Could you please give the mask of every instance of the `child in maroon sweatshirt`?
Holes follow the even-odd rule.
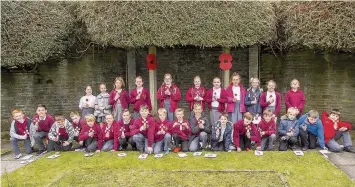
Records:
[[[154,154],[158,154],[163,151],[164,151],[165,155],[169,153],[169,146],[171,142],[171,138],[172,124],[168,119],[167,121],[167,110],[164,108],[160,108],[159,107],[158,112],[159,117],[155,124],[155,128],[154,141],[155,142],[154,149]]]
[[[75,111],[70,113],[70,117],[72,121],[72,125],[74,129],[74,140],[78,142],[79,142],[79,135],[82,128],[85,124],[85,120],[83,119],[81,119],[81,117],[79,113]]]
[[[179,108],[175,110],[175,114],[177,119],[173,122],[173,127],[172,125],[173,131],[172,129],[173,133],[174,142],[176,147],[173,151],[174,152],[178,152],[182,150],[183,152],[187,152],[189,148],[189,139],[191,135],[191,130],[190,125],[188,121],[183,119],[184,115],[184,110],[180,108]],[[179,147],[179,144],[181,144],[181,147]]]
[[[102,151],[109,151],[113,150],[114,142],[114,127],[117,126],[116,122],[115,122],[112,114],[107,114],[105,117],[105,121],[103,125],[101,131],[102,129],[103,140],[102,147]]]
[[[39,104],[37,107],[36,114],[33,116],[32,120],[34,124],[36,132],[35,132],[34,136],[35,144],[37,144],[38,148],[37,156],[45,152],[45,146],[43,142],[44,138],[45,139],[47,140],[48,132],[49,132],[51,127],[55,121],[53,117],[49,114],[47,114],[46,106],[42,104]]]
[[[96,149],[96,152],[100,152],[102,145],[103,140],[101,128],[95,121],[96,119],[94,115],[92,114],[88,114],[85,118],[86,123],[83,127],[80,133],[79,138],[79,144],[84,146],[85,148],[86,146],[86,152],[94,152]]]
[[[199,76],[195,76],[194,81],[194,86],[190,87],[186,93],[185,100],[189,103],[190,111],[191,111],[190,118],[193,116],[193,108],[195,104],[198,104],[202,106],[202,113],[205,107],[205,101],[206,91],[205,87],[201,85],[201,79]]]
[[[142,106],[146,104],[150,112],[152,108],[151,103],[150,94],[148,90],[148,89],[143,87],[143,81],[141,76],[137,76],[139,77],[136,77],[136,81],[135,83],[137,87],[130,92],[130,101],[133,106],[134,111],[133,118],[135,119],[139,118],[140,108]]]
[[[293,79],[290,84],[291,85],[291,89],[286,93],[285,98],[286,112],[289,108],[293,107],[297,109],[298,113],[297,114],[299,118],[302,114],[305,103],[305,96],[302,90],[298,89],[300,88],[300,84],[298,80],[297,79]]]
[[[273,116],[274,118],[277,117],[281,109],[281,95],[280,93],[275,91],[276,86],[276,82],[273,80],[269,80],[267,84],[267,91],[262,93],[261,97],[260,98],[260,105],[262,109],[262,111],[266,111],[264,110],[269,109],[273,111]]]
[[[133,127],[131,130],[131,135],[133,135],[133,140],[136,144],[137,148],[140,152],[141,153],[145,152],[150,155],[153,151],[154,135],[155,128],[155,124],[154,120],[149,114],[149,109],[147,105],[142,105],[140,108],[140,116],[139,118],[135,120]]]
[[[240,152],[245,149],[247,151],[251,150],[251,141],[252,141],[256,142],[257,146],[257,150],[260,150],[260,134],[257,129],[255,125],[252,123],[253,117],[251,113],[247,112],[246,112],[243,119],[236,122],[234,125],[233,139],[235,147],[236,147],[238,152]]]
[[[31,140],[33,139],[32,136],[31,126],[33,125],[31,119],[26,117],[23,113],[23,111],[18,109],[16,109],[12,111],[13,122],[12,120],[10,131],[10,142],[14,151],[14,159],[19,159],[22,155],[19,148],[18,142],[23,140],[26,154],[30,154],[32,151]]]
[[[134,122],[135,120],[131,118],[131,115],[128,109],[124,109],[122,113],[122,118],[117,124],[115,127],[114,136],[114,148],[113,146],[114,151],[121,150],[126,150],[128,146],[128,144],[130,144],[132,148],[132,150],[137,150],[135,142],[133,141],[133,137],[130,132],[133,127]]]
[[[273,148],[273,143],[276,139],[276,126],[275,121],[276,120],[272,119],[272,114],[273,114],[271,110],[268,109],[263,112],[263,117],[258,126],[258,129],[260,133],[261,139],[261,150],[263,151],[268,150],[272,150]]]

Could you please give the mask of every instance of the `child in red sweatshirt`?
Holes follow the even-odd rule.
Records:
[[[173,122],[173,137],[176,148],[172,151],[174,152],[178,152],[182,150],[184,152],[188,152],[189,146],[189,139],[191,135],[191,130],[190,125],[188,121],[183,119],[184,115],[184,110],[180,108],[179,108],[175,110],[175,115],[177,119]],[[179,144],[181,144],[181,147],[179,147]]]
[[[154,147],[154,154],[158,154],[163,151],[164,151],[165,155],[169,153],[169,146],[171,142],[171,138],[172,124],[171,122],[167,120],[167,110],[164,108],[159,108],[158,111],[158,115],[159,117],[155,124],[155,129],[154,140],[155,144]]]
[[[47,140],[48,134],[50,130],[51,127],[55,121],[53,117],[49,114],[47,114],[46,106],[42,104],[38,104],[37,108],[36,113],[33,117],[32,120],[34,124],[36,132],[35,132],[34,136],[35,144],[37,144],[38,148],[38,150],[37,155],[41,155],[44,151],[45,153],[45,146],[43,142],[44,138],[45,139]]]
[[[10,131],[10,142],[12,146],[15,156],[14,154],[14,159],[19,159],[22,155],[19,147],[18,142],[23,140],[26,154],[31,154],[32,150],[31,142],[33,141],[33,133],[31,130],[31,126],[33,126],[32,121],[31,119],[25,116],[22,110],[16,109],[12,111],[13,122],[12,120]]]
[[[355,153],[355,149],[352,147],[352,143],[349,130],[350,131],[352,129],[352,125],[350,123],[343,121],[340,120],[340,111],[337,109],[333,109],[330,115],[325,111],[322,112],[322,117],[321,119],[323,124],[324,130],[324,137],[326,145],[329,149],[330,151],[335,152],[340,152],[342,149],[340,145],[336,142],[341,138],[342,138],[344,146],[344,151]]]
[[[305,103],[305,96],[302,90],[300,90],[300,84],[298,80],[297,79],[293,79],[290,84],[291,88],[286,94],[285,97],[286,113],[288,109],[289,108],[293,107],[297,109],[298,113],[297,113],[299,118],[301,114],[302,114]]]
[[[115,122],[112,114],[107,114],[105,117],[105,121],[102,126],[102,134],[103,136],[102,151],[109,151],[113,150],[114,142],[114,127],[117,126],[116,121]]]
[[[201,85],[201,79],[199,76],[195,76],[194,81],[194,86],[190,87],[186,93],[185,100],[189,103],[190,111],[191,111],[190,118],[193,116],[193,108],[195,104],[198,104],[202,106],[202,113],[205,107],[205,101],[206,91],[205,87]]]
[[[151,102],[150,94],[148,89],[143,87],[143,81],[141,76],[137,76],[139,77],[136,77],[136,81],[135,83],[137,87],[130,92],[130,101],[133,106],[134,111],[133,118],[135,119],[139,118],[140,111],[140,107],[144,105],[147,105],[149,112],[152,109]]]
[[[135,120],[131,118],[131,115],[128,109],[124,109],[122,113],[122,118],[117,124],[115,127],[114,136],[114,146],[113,148],[115,151],[120,150],[126,150],[129,144],[131,145],[132,149],[133,150],[137,150],[135,142],[133,141],[133,137],[130,132],[133,127],[134,122]]]
[[[150,155],[153,151],[154,136],[155,128],[155,124],[154,120],[149,114],[149,109],[147,105],[142,105],[140,108],[140,116],[139,118],[135,120],[133,127],[131,131],[131,135],[133,135],[133,140],[136,144],[137,148],[140,152],[141,153],[145,152]]]
[[[103,140],[102,133],[100,125],[96,124],[96,119],[94,115],[92,114],[88,114],[85,118],[86,123],[83,127],[80,133],[79,138],[79,144],[86,148],[86,152],[94,152],[96,149],[96,152],[100,152],[102,145]]]
[[[233,139],[235,147],[236,147],[238,152],[242,152],[240,151],[244,150],[248,151],[251,150],[251,141],[252,141],[256,142],[257,146],[257,150],[260,150],[260,134],[256,127],[252,122],[253,118],[252,114],[248,112],[246,112],[242,120],[237,121],[234,125]]]
[[[72,112],[70,113],[70,117],[72,121],[72,123],[71,121],[74,131],[74,139],[75,141],[79,142],[79,135],[82,128],[85,124],[85,120],[81,118],[79,113],[75,111],[76,112]]]
[[[275,121],[276,120],[272,119],[272,114],[273,114],[271,110],[268,109],[263,112],[263,117],[258,126],[261,138],[261,149],[262,151],[269,150],[273,150],[273,143],[276,139],[276,126]]]
[[[276,82],[273,80],[269,80],[267,84],[267,91],[262,93],[261,97],[260,98],[260,105],[262,109],[262,111],[266,111],[264,110],[268,109],[272,110],[274,119],[276,117],[277,117],[281,109],[281,95],[280,93],[275,91],[276,86]]]

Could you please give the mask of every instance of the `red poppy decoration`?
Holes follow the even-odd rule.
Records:
[[[222,53],[219,57],[220,64],[220,68],[223,70],[227,70],[231,69],[232,65],[232,55],[226,53]]]
[[[150,70],[155,70],[157,67],[156,58],[155,54],[149,54],[146,59],[147,68]]]

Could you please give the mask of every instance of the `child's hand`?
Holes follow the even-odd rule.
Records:
[[[88,133],[88,136],[93,137],[94,136],[94,132],[92,131]]]
[[[51,139],[56,142],[59,140],[57,139],[59,138],[55,137]]]
[[[123,135],[122,133],[121,138],[124,139],[125,137],[124,133]]]
[[[237,152],[241,152],[242,151],[240,147],[238,147],[237,150]]]
[[[112,152],[116,152],[116,150],[112,149],[113,150],[109,150]]]
[[[76,130],[74,136],[79,136],[79,131]]]
[[[272,98],[268,101],[271,103],[273,103],[275,101],[274,98]]]
[[[69,142],[68,141],[64,141],[63,144],[63,146],[68,146],[69,144]]]
[[[99,153],[101,152],[101,150],[97,150],[94,152]]]
[[[82,145],[83,145],[83,141],[79,141],[79,144]]]
[[[255,148],[257,149],[256,150],[260,151],[261,149],[261,147],[259,146]]]
[[[173,127],[177,126],[178,124],[176,121],[173,125]]]
[[[281,139],[282,140],[286,140],[288,138],[286,136],[282,136]]]
[[[140,127],[140,131],[144,131],[145,130],[145,126],[144,125]]]
[[[341,127],[340,129],[339,127],[339,131],[345,131],[349,130],[345,127]]]
[[[148,147],[147,150],[148,154],[151,154],[153,151],[152,147]]]
[[[246,135],[248,139],[250,139],[250,135],[251,137],[250,132],[246,132]]]
[[[165,94],[168,95],[170,95],[171,94],[168,88],[166,91],[165,89]]]
[[[286,135],[290,137],[294,134],[290,132],[289,131]]]
[[[117,101],[120,96],[120,94],[116,93],[114,100],[116,101],[116,99]]]
[[[139,100],[141,95],[139,93],[136,97],[136,100]]]
[[[307,129],[307,126],[305,125],[303,125],[301,126],[304,131],[308,130]]]
[[[236,97],[234,97],[233,100],[233,102],[237,102],[238,101]]]
[[[265,133],[263,130],[261,133],[262,136],[266,134]]]
[[[185,123],[181,124],[187,128],[189,128],[187,123]]]

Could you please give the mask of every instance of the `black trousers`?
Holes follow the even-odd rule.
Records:
[[[240,145],[239,147],[243,150],[245,150],[247,148],[251,149],[251,140],[245,135],[239,135]]]
[[[289,137],[285,140],[280,139],[279,151],[286,151],[288,148],[289,145],[291,147],[295,145],[297,141],[297,137],[293,136],[291,137]]]
[[[178,148],[179,144],[181,144],[181,148],[183,152],[188,152],[189,148],[189,140],[183,140],[180,136],[179,138],[178,134],[174,134],[173,137],[176,148],[177,146]]]
[[[301,141],[301,146],[304,147],[308,147],[310,149],[314,149],[316,148],[317,136],[309,132],[308,131],[308,130],[305,131],[301,128],[300,127],[299,134]]]
[[[63,147],[63,142],[68,140],[68,137],[59,136],[59,140],[57,141],[49,140],[47,148],[48,153],[49,152],[54,150],[57,151],[69,151],[71,149],[72,145],[72,143],[68,144],[70,145],[64,146]]]
[[[126,150],[128,146],[128,144],[130,144],[132,148],[132,150],[136,150],[137,149],[136,144],[133,140],[133,136],[129,136],[131,137],[120,138],[119,141],[119,146],[121,146],[123,150]],[[120,147],[116,148],[119,149],[119,148]]]

